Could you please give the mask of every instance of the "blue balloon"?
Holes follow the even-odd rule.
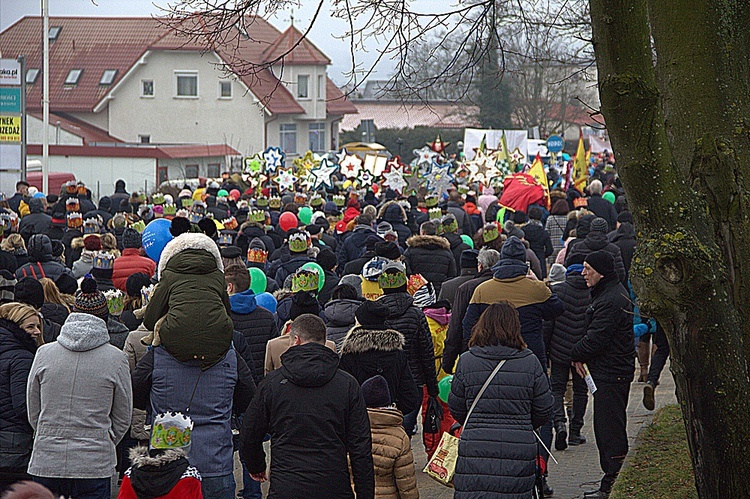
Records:
[[[263,292],[255,296],[256,304],[274,313],[276,312],[277,302],[273,295],[267,292]]]
[[[148,257],[158,263],[162,252],[165,247],[173,238],[170,230],[171,222],[166,219],[156,219],[147,225],[142,234],[142,245]]]

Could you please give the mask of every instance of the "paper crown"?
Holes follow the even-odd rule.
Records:
[[[238,222],[234,216],[233,216],[229,218],[221,221],[222,224],[226,230],[232,230],[232,231],[236,230],[238,226]]]
[[[162,193],[154,193],[152,196],[152,203],[155,205],[160,205],[164,204],[165,200],[164,194]]]
[[[281,198],[279,197],[275,196],[270,198],[268,204],[270,208],[274,208],[276,209],[281,208]]]
[[[263,250],[258,248],[249,248],[247,254],[247,258],[248,262],[257,263],[266,263],[268,255],[268,251]]]
[[[294,196],[294,203],[298,205],[304,205],[307,201],[307,195],[303,193],[297,192]]]
[[[187,209],[183,208],[178,210],[177,211],[174,216],[176,219],[176,217],[189,218],[189,212]]]
[[[437,220],[439,221],[442,217],[442,213],[441,209],[437,207],[433,207],[428,210],[429,219],[432,220]]]
[[[77,193],[80,195],[85,195],[87,194],[87,190],[85,186],[86,185],[80,184],[77,187]]]
[[[177,206],[172,203],[168,203],[170,204],[165,204],[163,207],[163,211],[165,216],[170,216],[174,217],[176,214],[177,210]]]
[[[407,285],[407,292],[413,296],[416,292],[428,282],[421,274],[414,274],[409,277]]]
[[[181,206],[184,208],[189,208],[191,207],[193,203],[193,199],[191,198],[180,198],[181,202]]]
[[[321,206],[323,203],[323,197],[317,194],[310,199],[310,205],[314,207]]]
[[[119,316],[122,314],[124,307],[124,295],[121,290],[117,289],[113,290],[104,291],[104,295],[107,301],[107,305],[109,310],[109,313],[114,316]]]
[[[438,198],[433,195],[429,195],[425,197],[425,205],[429,208],[431,208],[437,206],[438,202]]]
[[[462,184],[457,187],[458,192],[465,195],[469,193],[469,187],[465,185]]]
[[[146,227],[146,226],[145,222],[141,220],[137,222],[134,223],[129,227],[142,234]]]
[[[186,449],[190,447],[191,443],[191,438],[194,424],[191,418],[179,412],[170,412],[156,415],[153,422],[149,446],[152,449]]]
[[[248,220],[252,222],[259,223],[264,223],[266,219],[266,213],[262,210],[251,210],[248,214]]]
[[[345,197],[342,195],[333,195],[333,200],[336,206],[339,207],[343,207],[345,204]]]
[[[79,211],[79,208],[80,204],[78,198],[72,197],[67,199],[66,204],[66,211],[71,212],[75,212]]]
[[[93,258],[93,268],[103,270],[112,270],[114,265],[114,256],[108,253],[102,252],[98,252]]]
[[[588,202],[586,198],[581,197],[579,198],[574,199],[574,206],[575,208],[586,207],[588,206]]]
[[[202,213],[190,210],[188,218],[190,222],[196,224],[200,222],[204,217]]]
[[[100,225],[98,221],[94,218],[89,218],[83,222],[83,234],[95,234],[99,233],[100,229]]]
[[[256,205],[259,207],[267,207],[269,203],[268,197],[264,196],[259,196],[256,201]]]
[[[407,284],[407,278],[404,265],[397,262],[391,262],[385,266],[382,273],[378,277],[378,284],[381,289],[392,289],[399,288]]]
[[[67,214],[67,226],[70,228],[78,229],[82,227],[83,223],[82,215],[77,212],[71,212]]]
[[[2,213],[4,214],[0,214],[0,229],[1,227],[3,232],[7,232],[11,230],[12,224],[11,220],[11,216],[8,214]]]
[[[318,289],[319,279],[318,273],[314,270],[300,269],[292,276],[292,292],[296,293],[300,291],[305,291],[313,293],[317,293]]]
[[[72,180],[65,183],[65,190],[67,194],[77,194],[77,185],[76,181]]]
[[[230,230],[222,230],[219,234],[218,244],[222,246],[231,246],[233,243],[236,235],[236,231]]]
[[[291,235],[289,238],[289,247],[291,252],[300,253],[306,251],[308,248],[308,238],[309,236],[307,232],[302,231]]]
[[[454,232],[458,230],[458,225],[457,221],[455,217],[451,215],[447,215],[442,218],[441,222],[444,232],[449,233]]]
[[[497,224],[493,223],[487,223],[483,228],[483,232],[482,236],[484,242],[490,242],[498,238],[500,234]]]

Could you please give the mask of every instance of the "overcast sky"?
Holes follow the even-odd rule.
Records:
[[[158,5],[166,5],[168,0],[95,0],[96,4],[90,0],[49,0],[51,16],[147,16],[160,13]],[[324,14],[312,29],[309,38],[333,61],[328,70],[330,77],[339,85],[346,83],[347,78],[344,74],[350,67],[350,56],[348,44],[344,41],[335,39],[333,35],[343,33],[347,25]],[[0,30],[3,30],[24,16],[40,15],[40,0],[0,0]],[[302,6],[294,12],[295,23],[302,31],[308,25],[314,13],[314,6],[318,4],[309,0],[301,0]],[[417,0],[415,3],[431,10],[444,9],[452,5],[457,0]],[[290,11],[270,20],[276,27],[282,30],[288,26],[290,21]],[[357,54],[357,60],[368,68],[376,58],[373,50]],[[376,77],[385,78],[393,67],[386,61],[378,66],[378,73]],[[173,4],[175,0],[168,1]]]

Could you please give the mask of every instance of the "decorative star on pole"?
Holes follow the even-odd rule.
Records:
[[[345,159],[349,154],[346,148],[342,148],[336,155],[337,159],[337,163],[340,165]]]
[[[298,181],[298,177],[295,176],[291,169],[278,169],[278,175],[272,179],[278,185],[280,190],[294,190],[294,184]]]
[[[362,168],[363,163],[362,159],[355,155],[347,155],[343,160],[339,162],[340,170],[347,178],[356,178]]]
[[[263,157],[266,163],[266,172],[271,173],[284,166],[286,158],[284,151],[280,148],[271,146],[266,149],[263,153]]]
[[[424,146],[423,148],[419,149],[414,149],[413,152],[417,157],[417,166],[421,168],[424,166],[429,167],[434,162],[438,155],[438,153],[434,151],[428,146]]]
[[[450,145],[450,142],[443,142],[441,139],[440,134],[438,134],[435,140],[431,143],[426,144],[434,151],[439,154],[442,154],[446,148]]]
[[[525,155],[521,152],[519,148],[517,148],[511,153],[510,158],[513,163],[518,164],[522,163],[525,159]]]
[[[320,162],[318,166],[310,170],[309,174],[307,178],[307,183],[311,190],[317,190],[321,187],[324,186],[329,189],[333,188],[334,184],[332,176],[338,168],[338,165],[329,163],[328,159],[323,158]]]
[[[391,189],[398,194],[402,193],[404,189],[408,184],[404,179],[403,169],[401,165],[395,165],[391,164],[390,171],[386,172],[382,175],[384,180],[383,182],[383,186]]]
[[[415,167],[410,174],[402,176],[405,182],[406,182],[406,186],[403,192],[404,195],[410,195],[413,193],[418,193],[419,189],[423,182],[423,180],[420,176],[418,171]]]
[[[265,162],[261,155],[257,153],[251,157],[244,158],[244,173],[256,178],[263,170]]]
[[[450,173],[450,164],[443,164],[433,163],[429,172],[426,176],[428,187],[434,194],[440,197],[446,192],[453,181],[453,177]]]
[[[364,169],[360,169],[357,179],[361,187],[370,187],[373,183],[375,178],[373,174],[368,170],[363,168]]]

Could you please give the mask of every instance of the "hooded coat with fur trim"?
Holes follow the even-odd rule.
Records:
[[[158,267],[159,282],[152,293],[145,313],[143,325],[149,330],[153,330],[158,320],[166,315],[159,332],[162,346],[180,362],[198,359],[204,371],[222,359],[231,345],[234,328],[230,315],[231,307],[224,278],[222,261],[217,245],[205,234],[185,233],[168,243],[161,255]]]
[[[392,401],[404,415],[417,409],[421,403],[421,397],[410,370],[406,354],[404,350],[405,340],[402,334],[392,329],[378,330],[367,329],[356,325],[349,332],[342,343],[340,368],[355,377],[360,384],[373,376],[380,375],[384,377],[388,383]]]
[[[181,449],[172,449],[151,457],[147,446],[139,446],[129,450],[129,456],[133,466],[125,472],[117,499],[141,499],[155,497],[166,499],[202,499],[201,476],[197,468],[189,465],[185,452]]]
[[[456,261],[452,252],[448,240],[439,236],[420,235],[411,237],[407,241],[407,249],[404,254],[404,260],[406,264],[408,275],[420,274],[433,284],[437,294],[439,294],[442,283],[456,276],[457,272]]]
[[[378,220],[389,222],[394,230],[398,235],[398,241],[401,246],[405,246],[408,238],[412,236],[412,232],[406,224],[407,220],[407,215],[403,207],[396,201],[390,201],[382,205],[378,213]]]

